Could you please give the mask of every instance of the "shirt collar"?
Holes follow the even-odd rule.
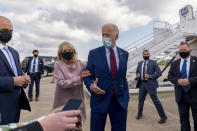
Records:
[[[0,44],[0,48],[2,51],[4,47],[7,47],[8,48],[7,44],[4,46],[1,42]]]
[[[190,63],[191,56],[190,56],[186,59],[188,63],[189,61]],[[181,62],[184,62],[185,59],[181,58]]]
[[[149,61],[149,59],[147,60],[142,60],[145,61]]]
[[[106,47],[105,48],[106,53],[110,53],[110,49]],[[117,50],[117,46],[114,46],[113,51],[116,52]]]
[[[146,60],[143,60],[143,63],[146,61],[147,64],[149,60],[150,59]]]
[[[38,59],[38,57],[33,57],[33,59]]]

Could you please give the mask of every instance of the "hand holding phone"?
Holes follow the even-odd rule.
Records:
[[[73,99],[69,99],[69,100],[65,105],[62,110],[62,111],[77,110],[79,109],[82,102],[82,100]],[[78,119],[78,121],[76,125],[76,129],[75,127],[74,131],[82,131],[81,117],[79,114]]]

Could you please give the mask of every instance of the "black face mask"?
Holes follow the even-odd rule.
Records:
[[[148,60],[149,58],[149,56],[143,56],[144,60]]]
[[[65,60],[71,60],[72,59],[74,55],[73,52],[64,52],[63,51],[62,56]]]
[[[38,57],[38,54],[34,54],[34,57]]]
[[[186,58],[190,55],[190,51],[186,52],[179,52],[180,57],[184,59],[185,58]]]
[[[10,41],[12,37],[12,31],[6,29],[4,30],[0,30],[0,41],[4,43],[6,43]]]

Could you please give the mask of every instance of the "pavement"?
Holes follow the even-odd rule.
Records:
[[[164,124],[158,124],[159,119],[160,119],[155,107],[149,96],[147,96],[144,107],[143,118],[139,120],[135,119],[137,113],[138,101],[138,94],[131,94],[131,96],[128,108],[127,129],[127,131],[180,131],[179,115],[178,114],[177,104],[175,102],[174,92],[170,91],[172,92],[166,92],[158,93],[158,96],[160,100],[163,105],[165,111],[168,118],[167,122]],[[40,101],[36,102],[34,99],[34,101],[29,104],[31,104],[32,112],[24,111],[21,112],[21,117],[20,121],[24,122],[25,121],[31,120],[48,114],[52,111],[52,107],[54,99],[55,85],[54,83],[50,83],[51,79],[51,77],[45,77],[41,79],[40,97]],[[90,108],[89,104],[90,100],[89,96],[86,92],[85,99],[86,106],[87,120],[83,126],[83,131],[89,131],[90,121]],[[111,131],[109,118],[108,118],[105,129],[106,131],[110,131],[110,129]],[[191,126],[193,129],[193,120],[191,120]],[[27,89],[24,90],[27,92]]]

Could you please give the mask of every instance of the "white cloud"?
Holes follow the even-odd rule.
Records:
[[[159,18],[163,21],[166,21],[172,24],[174,24],[178,22],[179,20],[179,9],[180,9],[186,5],[189,4],[193,6],[195,9],[197,6],[197,0],[145,0],[126,0],[122,3],[125,5],[126,5],[133,11],[137,14],[142,15],[142,14],[145,15],[152,17],[150,18],[155,18],[155,17]]]
[[[13,41],[16,42],[13,46],[18,50],[23,57],[27,55],[31,55],[32,49],[39,49],[42,55],[56,55],[58,44],[65,40],[70,42],[74,44],[86,44],[92,40],[99,40],[101,36],[100,31],[101,26],[106,23],[113,23],[117,24],[121,32],[126,31],[136,27],[145,25],[155,18],[160,18],[161,20],[168,21],[172,23],[178,22],[179,19],[178,14],[178,10],[186,4],[190,4],[195,6],[196,8],[197,2],[196,0],[147,0],[122,0],[121,2],[116,0],[85,0],[81,1],[77,0],[35,0],[31,1],[25,0],[0,0],[0,8],[4,6],[4,11],[0,10],[1,15],[8,17],[13,23],[15,32]]]

